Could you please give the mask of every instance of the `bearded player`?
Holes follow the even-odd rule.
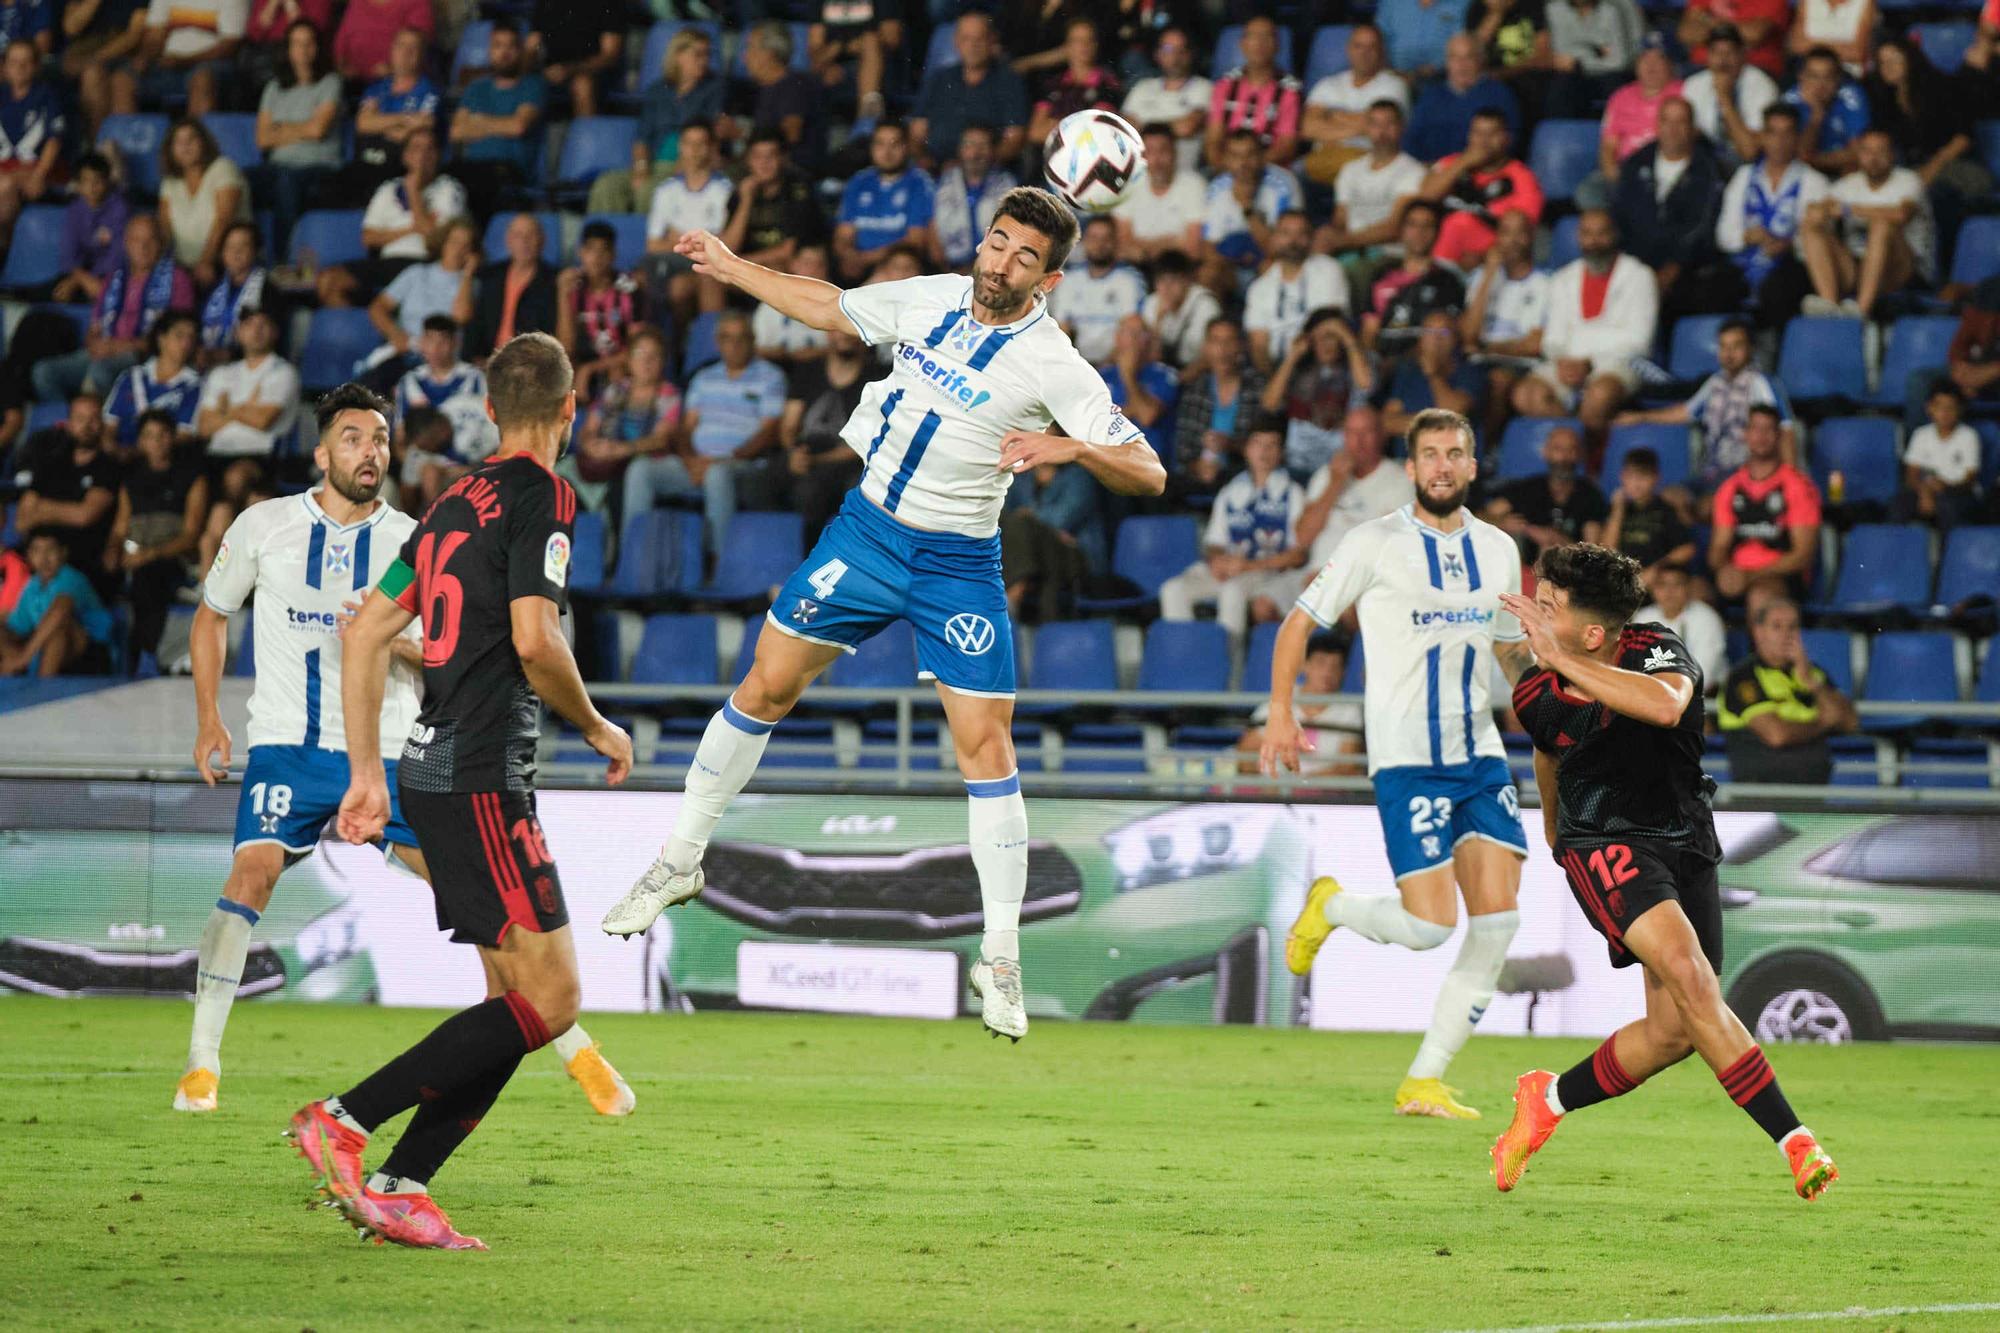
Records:
[[[1046,464],[1078,463],[1115,494],[1158,494],[1166,473],[1139,429],[1113,404],[1103,382],[1048,314],[1047,299],[1078,236],[1074,215],[1052,193],[1019,187],[1002,196],[970,276],[927,276],[842,290],[825,282],[776,272],[738,257],[708,232],[689,232],[676,245],[696,269],[817,330],[855,332],[871,345],[895,344],[894,370],[866,388],[841,437],[864,459],[864,477],[767,613],[749,673],[708,726],[690,768],[672,834],[653,866],[602,921],[605,932],[629,936],[647,930],[662,911],[701,892],[703,853],[722,812],[753,775],[771,732],[817,675],[896,619],[906,619],[916,631],[920,674],[936,681],[968,795],[970,855],[979,880],[985,932],[970,978],[987,1029],[1018,1041],[1027,1029],[1018,934],[1028,868],[1028,826],[1011,738],[1015,667],[997,531],[1001,507],[1016,474]],[[1053,421],[1069,438],[1044,433]]]
[[[1722,858],[1710,804],[1715,784],[1702,770],[1704,709],[1701,669],[1680,640],[1661,624],[1627,624],[1647,596],[1637,561],[1593,544],[1547,549],[1540,558],[1534,599],[1510,593],[1502,600],[1519,620],[1540,666],[1515,687],[1514,705],[1534,743],[1545,834],[1576,900],[1605,941],[1614,967],[1644,967],[1646,1016],[1618,1030],[1590,1056],[1559,1076],[1534,1070],[1517,1080],[1514,1119],[1493,1148],[1495,1182],[1510,1191],[1566,1114],[1630,1092],[1660,1071],[1698,1052],[1731,1098],[1781,1147],[1800,1198],[1815,1200],[1839,1177],[1834,1164],[1791,1108],[1760,1048],[1724,1000],[1717,977],[1723,961],[1722,913],[1716,866]]]
[[[233,521],[205,580],[190,639],[199,729],[193,758],[209,786],[227,774],[232,740],[216,701],[226,651],[228,621],[254,593],[256,673],[250,704],[249,755],[241,786],[231,870],[200,940],[190,1051],[172,1103],[176,1111],[204,1113],[219,1107],[220,1043],[249,958],[250,939],[283,871],[313,853],[349,782],[341,690],[344,635],[358,601],[390,567],[415,523],[380,497],[389,464],[387,405],[364,387],[350,383],[328,394],[318,404],[315,461],[327,480],[319,489],[252,505]],[[398,753],[418,714],[422,642],[415,630],[395,640],[382,709],[380,741],[390,754]],[[557,1054],[602,1115],[628,1115],[635,1095],[579,1026],[556,1041]],[[385,852],[427,880],[431,872],[397,803],[382,834]]]
[[[1466,937],[1436,999],[1431,1025],[1393,1100],[1396,1114],[1480,1119],[1442,1079],[1492,999],[1519,918],[1516,901],[1526,848],[1515,790],[1487,696],[1495,660],[1516,680],[1533,661],[1501,598],[1520,587],[1521,564],[1513,539],[1463,507],[1476,472],[1473,431],[1465,417],[1446,409],[1419,412],[1407,433],[1407,467],[1416,501],[1349,531],[1284,623],[1274,651],[1271,701],[1261,757],[1264,772],[1297,771],[1302,742],[1291,700],[1309,636],[1355,608],[1367,654],[1366,723],[1368,761],[1397,893],[1351,894],[1330,876],[1315,880],[1285,942],[1288,969],[1305,976],[1332,929],[1342,926],[1369,940],[1422,951],[1440,946],[1452,936],[1462,895],[1468,917]]]

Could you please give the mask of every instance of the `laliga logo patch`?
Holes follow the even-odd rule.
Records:
[[[970,613],[960,613],[948,619],[945,629],[946,638],[954,647],[967,656],[981,656],[992,648],[996,638],[994,627],[988,618]]]
[[[550,535],[545,548],[544,571],[545,579],[559,587],[566,586],[567,572],[571,551],[569,539],[560,531]]]
[[[331,544],[327,546],[323,562],[323,572],[327,575],[352,574],[352,546],[345,544]]]
[[[211,577],[218,575],[223,571],[228,561],[231,551],[230,543],[225,539],[220,545],[209,572]]]

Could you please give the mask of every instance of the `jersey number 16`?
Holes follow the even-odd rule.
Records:
[[[463,586],[459,579],[445,571],[445,565],[471,534],[462,532],[444,533],[440,542],[438,533],[423,534],[417,552],[416,576],[424,611],[425,667],[441,666],[450,661],[456,649],[463,606]]]

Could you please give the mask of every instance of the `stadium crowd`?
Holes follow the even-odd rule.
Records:
[[[1595,539],[1639,558],[1665,618],[1701,653],[1739,769],[1823,778],[1825,737],[1855,728],[1848,664],[1814,663],[1801,626],[1993,628],[1946,591],[1956,560],[2000,578],[1995,487],[2000,439],[2000,125],[2000,0],[1981,9],[1850,0],[1710,0],[1643,10],[1631,0],[1386,0],[1268,8],[1229,0],[1057,0],[985,11],[948,0],[751,0],[720,14],[698,0],[175,0],[5,0],[0,5],[0,226],[8,337],[0,374],[0,481],[9,503],[0,564],[0,671],[157,673],[162,630],[244,504],[309,484],[313,395],[358,377],[394,400],[395,501],[414,511],[495,447],[480,365],[514,333],[547,330],[572,351],[582,409],[566,472],[605,533],[587,589],[667,531],[655,509],[701,521],[675,588],[729,587],[739,513],[795,512],[797,558],[861,470],[838,431],[891,350],[807,329],[693,274],[673,244],[700,228],[760,262],[850,285],[966,268],[1000,194],[1040,177],[1040,144],[1065,114],[1100,106],[1142,127],[1147,178],[1112,214],[1091,216],[1050,308],[1170,468],[1164,501],[1115,500],[1077,466],[1020,477],[1001,528],[1010,602],[1029,625],[1119,605],[1178,623],[1213,614],[1239,663],[1256,628],[1281,618],[1347,529],[1411,501],[1398,436],[1415,412],[1449,406],[1479,423],[1482,476],[1474,509],[1516,536],[1525,562],[1550,544]],[[2000,667],[1959,664],[1955,694],[2000,698]],[[1885,564],[1907,581],[1909,550],[1921,549],[1921,589],[1881,597]]]

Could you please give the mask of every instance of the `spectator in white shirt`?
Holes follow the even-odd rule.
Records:
[[[1496,224],[1496,241],[1486,254],[1460,321],[1460,334],[1469,355],[1487,370],[1488,437],[1498,438],[1516,381],[1539,360],[1548,311],[1550,276],[1534,264],[1535,223],[1522,211],[1503,213]]]
[[[1252,430],[1243,448],[1246,469],[1227,482],[1216,495],[1204,539],[1203,558],[1161,585],[1159,597],[1162,619],[1192,620],[1196,603],[1215,601],[1217,619],[1234,638],[1242,638],[1253,619],[1259,623],[1281,619],[1298,595],[1297,570],[1306,557],[1306,548],[1298,542],[1297,525],[1304,506],[1304,491],[1284,469],[1281,424],[1267,421]]]
[[[1130,263],[1151,263],[1167,250],[1176,249],[1190,255],[1200,253],[1208,184],[1196,168],[1178,163],[1175,137],[1165,122],[1148,122],[1141,128],[1147,173],[1141,188],[1135,190],[1116,206],[1113,215],[1117,227],[1119,256]]]
[[[1246,277],[1260,266],[1267,253],[1271,228],[1282,213],[1304,205],[1303,190],[1290,171],[1266,163],[1265,147],[1255,131],[1246,127],[1230,131],[1224,140],[1223,171],[1208,183],[1203,220],[1203,283],[1218,292],[1235,290],[1241,273]]]
[[[1402,76],[1386,67],[1383,35],[1374,23],[1363,20],[1353,25],[1346,45],[1349,69],[1321,78],[1309,89],[1302,112],[1300,134],[1317,145],[1302,163],[1306,174],[1320,184],[1335,184],[1345,165],[1369,152],[1372,138],[1367,120],[1368,109],[1380,101],[1392,102],[1406,116],[1410,105],[1410,90]]]
[[[1691,597],[1691,579],[1687,566],[1669,562],[1656,566],[1650,586],[1654,600],[1632,616],[1635,623],[1660,623],[1679,637],[1702,670],[1705,693],[1717,693],[1728,674],[1726,631],[1720,614],[1706,602]]]
[[[1110,361],[1118,324],[1124,317],[1138,313],[1147,293],[1146,281],[1135,269],[1117,262],[1116,229],[1110,216],[1098,213],[1085,221],[1078,251],[1082,262],[1072,262],[1051,295],[1050,307],[1060,326],[1068,332],[1078,352],[1095,367]]]
[[[1179,371],[1199,360],[1209,324],[1221,314],[1220,302],[1215,295],[1196,281],[1196,266],[1190,254],[1177,250],[1163,252],[1154,265],[1154,289],[1141,304],[1139,315],[1159,341],[1162,360]]]
[[[384,259],[421,260],[433,257],[432,247],[443,224],[467,214],[467,197],[463,186],[451,176],[440,174],[441,158],[435,131],[426,127],[411,131],[402,148],[403,175],[382,183],[373,194],[362,220],[363,244]]]
[[[1759,137],[1766,110],[1780,98],[1780,88],[1768,73],[1747,61],[1743,38],[1734,23],[1722,23],[1712,28],[1706,41],[1707,67],[1684,80],[1681,95],[1690,104],[1696,127],[1714,148],[1726,168],[1754,161],[1762,150]]]
[[[434,316],[450,316],[466,275],[477,270],[481,261],[478,229],[469,218],[462,217],[445,224],[436,262],[415,263],[403,269],[368,305],[369,319],[384,342],[366,361],[371,383],[380,384],[382,393],[392,392],[396,381],[418,361],[414,343],[422,334],[426,320]]]
[[[1961,523],[1978,520],[1980,506],[1979,477],[1982,449],[1977,433],[1963,421],[1964,398],[1956,386],[1941,379],[1931,389],[1925,405],[1929,422],[1911,433],[1903,453],[1903,487],[1893,504],[1893,515],[1899,522],[1926,521],[1947,530]]]
[[[769,305],[760,303],[752,314],[752,330],[757,356],[786,368],[803,362],[823,360],[828,350],[828,334],[780,312]],[[830,281],[831,261],[827,247],[819,242],[799,245],[784,270],[790,274],[822,281]]]
[[[1414,487],[1405,468],[1385,461],[1386,436],[1379,411],[1365,403],[1349,408],[1343,423],[1342,448],[1312,475],[1305,490],[1305,505],[1298,523],[1298,541],[1311,551],[1297,584],[1302,594],[1349,530],[1361,523],[1387,515],[1414,499]]]
[[[678,172],[655,187],[648,212],[646,248],[657,273],[665,275],[666,298],[679,322],[690,323],[698,311],[721,311],[724,289],[712,279],[697,279],[691,262],[673,251],[683,233],[705,230],[719,234],[728,224],[734,188],[727,176],[716,168],[716,140],[713,126],[697,121],[686,125],[680,130]]]
[[[1401,149],[1406,115],[1397,102],[1382,100],[1370,105],[1363,115],[1369,149],[1346,164],[1335,178],[1335,209],[1330,224],[1321,228],[1314,247],[1321,252],[1352,255],[1348,263],[1372,267],[1373,261],[1385,255],[1396,238],[1401,221],[1400,203],[1417,195],[1429,173],[1422,163]],[[1349,275],[1361,282],[1370,273],[1357,270]]]
[[[1252,361],[1268,376],[1285,354],[1310,313],[1327,307],[1347,312],[1351,305],[1347,278],[1339,263],[1329,256],[1309,254],[1313,230],[1304,209],[1292,209],[1281,215],[1272,230],[1270,248],[1274,262],[1247,288],[1244,320]]]
[[[1205,126],[1213,90],[1211,81],[1193,72],[1194,52],[1187,30],[1176,26],[1161,30],[1152,55],[1161,75],[1137,80],[1123,103],[1122,113],[1129,122],[1142,127],[1158,121],[1170,127],[1178,168],[1192,174],[1198,171]]]
[[[216,497],[207,516],[204,550],[216,548],[253,487],[268,479],[268,462],[279,442],[294,429],[300,402],[300,381],[296,369],[274,352],[279,332],[275,313],[262,307],[249,307],[239,313],[237,331],[243,358],[211,369],[204,381],[196,421],[196,432],[207,439],[206,454],[211,461],[227,461],[217,481]]]
[[[1840,315],[1869,317],[1879,296],[1899,291],[1914,280],[1928,285],[1935,277],[1934,227],[1924,181],[1914,170],[1896,165],[1894,143],[1886,129],[1873,128],[1861,133],[1856,143],[1858,169],[1834,182],[1828,197],[1810,208],[1798,239],[1816,293],[1803,299],[1802,313],[1811,316]]]
[[[1581,257],[1556,273],[1550,282],[1547,318],[1540,351],[1543,361],[1517,384],[1513,395],[1515,410],[1525,416],[1552,417],[1573,414],[1581,420],[1593,446],[1599,446],[1615,413],[1639,386],[1635,360],[1650,353],[1658,319],[1657,277],[1642,261],[1618,251],[1615,225],[1607,210],[1587,210],[1579,216],[1578,240]]]

